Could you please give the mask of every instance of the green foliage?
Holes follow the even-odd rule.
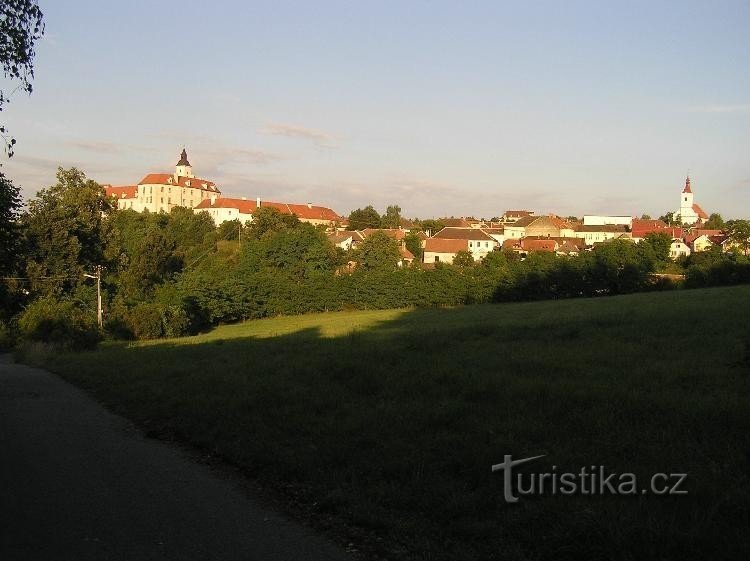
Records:
[[[296,215],[282,214],[279,210],[272,207],[261,207],[254,215],[249,227],[249,236],[259,239],[270,233],[283,231],[289,229],[294,228],[300,223]]]
[[[35,0],[8,0],[0,3],[0,63],[2,67],[4,77],[11,82],[16,81],[20,82],[18,87],[30,94],[32,90],[31,82],[34,76],[33,62],[35,55],[35,44],[44,34],[43,14]],[[0,128],[0,133],[5,143],[5,150],[9,157],[13,157],[15,139],[8,137],[6,128],[3,124]],[[0,89],[0,112],[9,99],[4,91]]]
[[[704,229],[710,229],[723,230],[726,226],[722,217],[720,213],[711,213],[709,218],[703,226]]]
[[[653,252],[653,258],[656,260],[657,266],[665,266],[670,260],[670,251],[672,240],[671,236],[669,234],[661,233],[648,233],[639,245],[646,244],[643,249],[650,248]]]
[[[4,322],[0,320],[0,352],[7,352],[11,350],[15,345],[15,338],[10,327]]]
[[[27,341],[37,341],[60,346],[72,350],[83,350],[95,347],[100,337],[96,325],[95,313],[90,310],[82,308],[77,304],[69,300],[59,300],[52,297],[43,297],[32,302],[19,317],[18,322],[20,336]]]
[[[7,275],[18,270],[18,264],[21,236],[18,220],[22,203],[20,190],[0,171],[0,276]]]
[[[470,267],[474,265],[474,259],[472,255],[469,251],[463,251],[457,252],[453,260],[453,265],[462,268],[466,267]]]
[[[432,219],[426,219],[418,222],[422,231],[426,233],[429,232],[433,235],[441,230],[446,226],[441,221]]]
[[[750,221],[746,220],[734,220],[728,226],[729,239],[737,246],[744,255],[748,255],[750,252]]]
[[[363,209],[357,209],[351,212],[349,216],[349,229],[354,230],[363,230],[369,228],[381,228],[381,218],[378,212],[370,205],[369,205]]]
[[[422,240],[420,236],[413,232],[411,232],[404,237],[404,242],[406,249],[410,251],[415,257],[415,261],[421,261],[423,255]]]
[[[165,333],[164,329],[162,313],[162,307],[158,304],[145,302],[135,306],[128,312],[127,319],[127,324],[136,338],[141,339],[153,339],[162,337]]]
[[[103,262],[107,225],[102,214],[110,211],[110,202],[105,196],[104,191],[98,183],[86,178],[85,174],[75,168],[65,169],[59,168],[57,174],[57,184],[41,191],[29,203],[29,209],[23,218],[27,258],[26,273],[32,279],[31,286],[33,291],[43,295],[60,294],[73,290],[77,284],[83,282],[83,274]]]
[[[396,205],[388,205],[385,213],[382,217],[380,223],[380,227],[383,228],[394,229],[399,228],[401,219],[401,210],[400,206]]]
[[[398,266],[401,259],[398,243],[383,232],[378,231],[366,237],[359,245],[354,254],[354,258],[357,262],[357,266],[365,271],[376,270],[382,271],[395,270]]]

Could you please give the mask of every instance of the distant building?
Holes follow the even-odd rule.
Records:
[[[679,210],[675,211],[675,217],[680,224],[692,225],[697,223],[699,224],[709,219],[708,214],[696,203],[694,203],[690,177],[687,175],[685,186],[682,191]]]
[[[621,225],[629,228],[631,227],[633,218],[630,216],[614,216],[592,215],[584,215],[583,220],[583,226]]]
[[[523,210],[506,210],[503,214],[501,218],[501,222],[516,222],[520,219],[535,215],[533,211]]]
[[[546,216],[535,216],[529,215],[514,222],[506,224],[504,228],[505,239],[518,239],[529,236],[570,237],[575,237],[575,233],[572,225],[560,218],[552,215]]]
[[[187,158],[187,151],[183,149],[179,160],[176,165],[174,174],[158,173],[147,174],[137,185],[123,186],[104,185],[106,195],[116,200],[118,209],[131,209],[138,212],[170,212],[172,208],[179,207],[193,208],[205,200],[215,199],[222,194],[213,182],[195,177],[192,172],[192,168]]]
[[[628,235],[629,226],[622,224],[609,224],[587,225],[586,224],[575,227],[575,232],[576,236],[585,240],[586,245],[590,245],[607,241],[611,239],[622,237]]]
[[[261,208],[274,208],[282,214],[295,214],[300,221],[310,223],[314,225],[322,225],[328,228],[333,228],[342,218],[329,208],[309,204],[295,204],[267,201],[262,201],[259,197],[254,201],[241,198],[212,198],[201,201],[194,209],[194,213],[207,212],[217,225],[230,220],[239,219],[242,223],[252,222],[254,213]]]
[[[437,239],[460,240],[469,242],[463,250],[470,252],[475,260],[483,259],[489,252],[493,251],[500,246],[500,243],[493,237],[480,229],[470,227],[466,228],[446,227],[435,234],[431,239]]]

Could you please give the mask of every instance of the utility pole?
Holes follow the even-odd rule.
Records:
[[[102,266],[97,264],[96,269],[96,274],[94,275],[89,274],[85,273],[84,276],[87,278],[97,279],[97,319],[99,330],[103,329],[102,297],[101,296],[101,278]]]

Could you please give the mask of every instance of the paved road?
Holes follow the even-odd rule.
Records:
[[[168,444],[144,438],[127,420],[112,414],[72,386],[45,371],[11,363],[8,357],[0,355],[0,561],[66,560],[184,560],[188,561],[231,560],[352,560],[348,555],[309,530],[263,507],[249,495],[238,480],[190,460],[188,454]]]

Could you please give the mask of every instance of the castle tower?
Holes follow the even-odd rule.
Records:
[[[189,162],[187,158],[186,150],[184,148],[181,153],[180,159],[176,165],[175,172],[175,180],[176,182],[178,177],[186,177],[190,178],[194,177],[192,171],[192,167]]]

